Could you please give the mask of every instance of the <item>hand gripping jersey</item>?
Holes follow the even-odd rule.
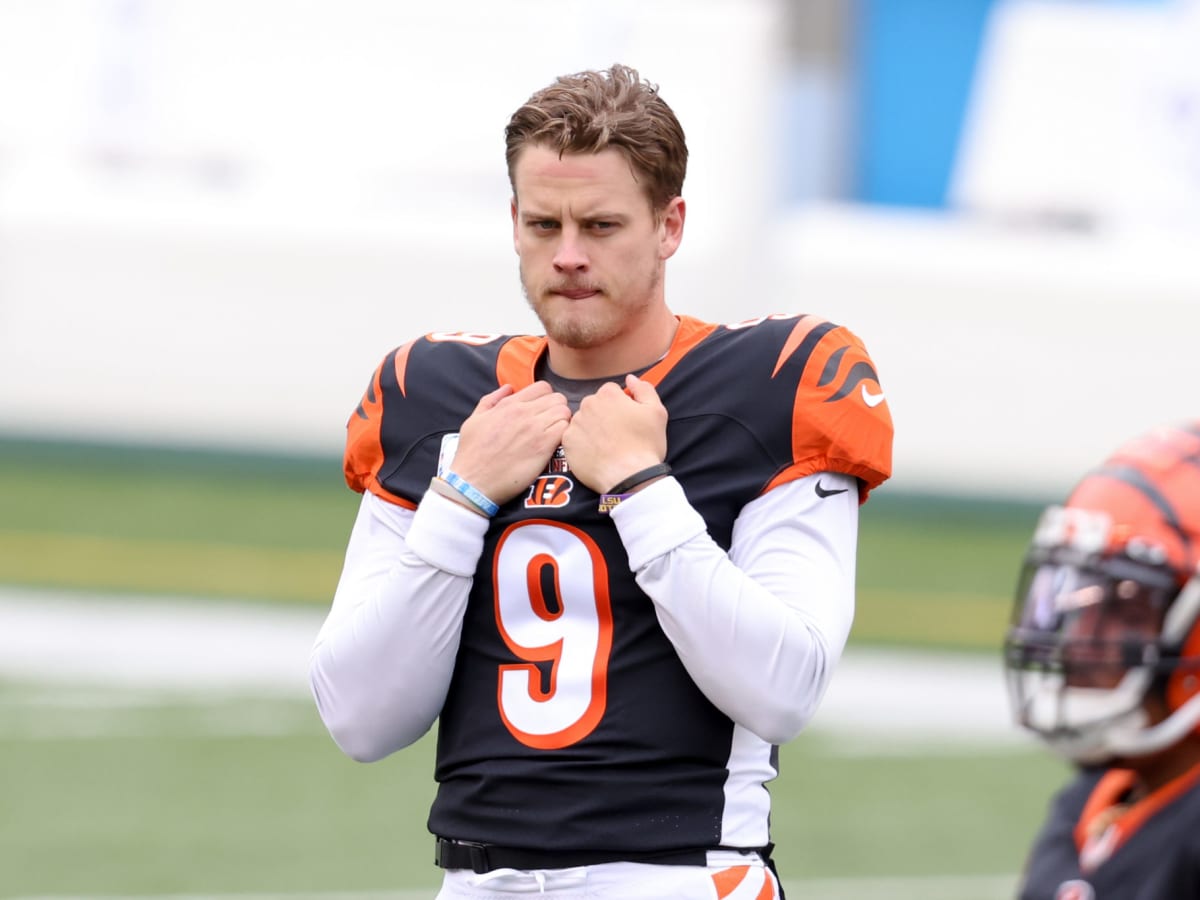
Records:
[[[654,605],[638,587],[614,523],[597,509],[598,495],[574,478],[560,451],[529,489],[504,505],[490,523],[470,592],[455,669],[439,719],[436,776],[439,786],[429,819],[430,831],[445,837],[518,847],[629,852],[755,845],[729,833],[730,803],[746,804],[757,843],[766,843],[767,780],[775,776],[775,748],[736,725],[712,705],[689,676],[656,618]],[[782,316],[722,327],[683,317],[669,353],[641,376],[654,384],[669,413],[667,462],[716,543],[728,551],[735,520],[743,506],[779,484],[827,470],[859,478],[861,500],[890,474],[892,425],[876,373],[859,339],[845,329],[811,316]],[[445,436],[456,434],[481,397],[505,382],[519,389],[532,382],[547,342],[541,337],[433,333],[403,346],[385,358],[350,421],[345,470],[349,486],[414,509],[437,471]]]
[[[1020,900],[1176,900],[1200,896],[1200,770],[1195,769],[1126,808],[1121,809],[1122,796],[1132,783],[1132,772],[1117,769],[1085,769],[1056,796],[1027,862],[1019,894]]]

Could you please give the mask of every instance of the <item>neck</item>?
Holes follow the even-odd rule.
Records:
[[[631,324],[630,328],[602,344],[583,348],[570,347],[548,339],[548,359],[550,368],[558,375],[570,379],[586,379],[605,378],[646,369],[665,356],[669,350],[679,325],[678,319],[664,306],[660,306],[654,315],[646,320]]]
[[[1190,737],[1160,753],[1131,762],[1136,772],[1139,785],[1147,794],[1151,793],[1200,766],[1200,739]]]

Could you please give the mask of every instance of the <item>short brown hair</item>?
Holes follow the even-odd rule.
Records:
[[[606,70],[590,70],[560,77],[534,94],[513,114],[505,130],[508,175],[515,194],[514,170],[521,151],[526,145],[541,145],[565,153],[597,153],[613,147],[624,153],[637,175],[646,177],[645,192],[654,211],[662,210],[670,200],[681,194],[687,163],[687,150],[684,132],[673,111],[658,94],[658,86],[642,79],[637,70],[616,63]]]

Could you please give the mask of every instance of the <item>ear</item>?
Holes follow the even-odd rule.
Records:
[[[677,196],[668,202],[665,208],[659,213],[660,259],[665,260],[673,256],[682,241],[686,212],[686,205],[683,198]]]
[[[510,200],[510,208],[513,224],[513,244],[515,252],[519,255],[520,251],[519,244],[519,236],[517,224],[518,214],[518,206],[515,194]]]

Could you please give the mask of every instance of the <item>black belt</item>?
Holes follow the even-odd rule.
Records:
[[[537,869],[559,869],[615,862],[629,862],[668,865],[707,865],[708,849],[729,849],[725,848],[695,848],[682,850],[650,852],[592,851],[553,851],[510,847],[474,842],[449,840],[438,836],[436,840],[435,864],[444,869],[470,869],[479,874],[502,868],[526,870]]]

